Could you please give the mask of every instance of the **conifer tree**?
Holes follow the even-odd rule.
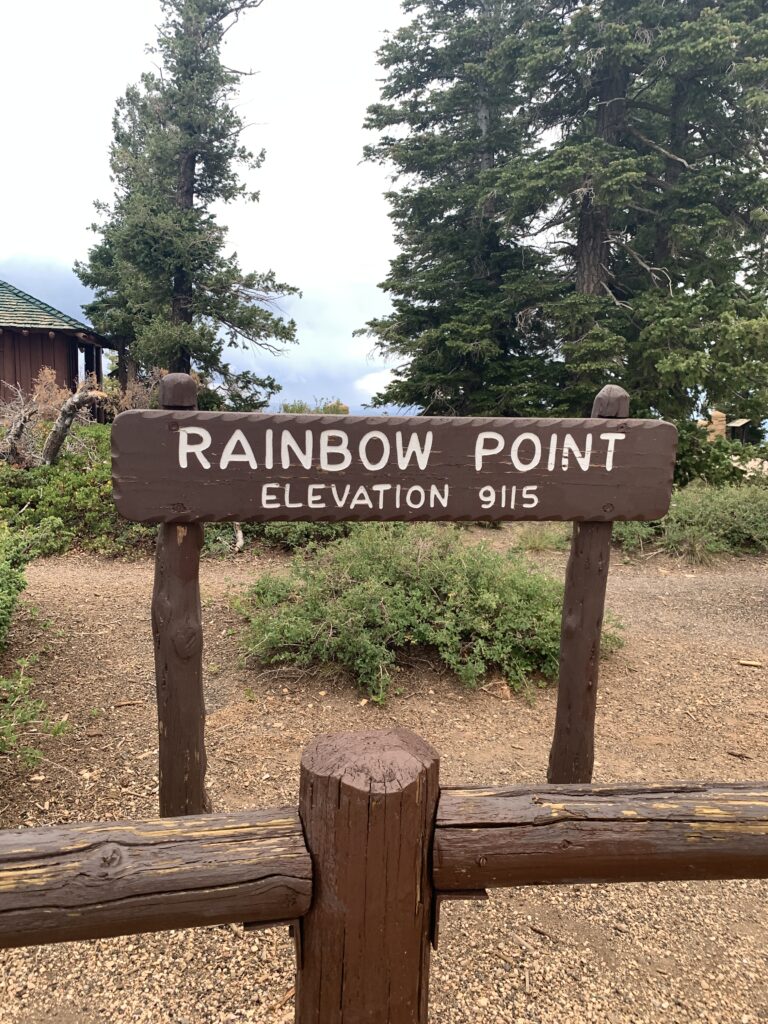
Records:
[[[393,165],[401,186],[388,194],[400,250],[382,287],[393,296],[394,312],[367,324],[381,351],[402,361],[392,384],[375,401],[417,407],[432,414],[469,414],[486,411],[514,415],[543,409],[558,368],[546,358],[551,342],[535,309],[548,269],[534,247],[522,245],[494,193],[500,169],[522,150],[526,128],[513,116],[521,101],[510,67],[515,67],[522,10],[505,0],[431,0],[425,3],[407,0],[404,6],[415,18],[386,42],[378,57],[388,74],[380,102],[369,109],[367,127],[379,130],[381,139],[366,151],[369,158]]]
[[[158,366],[174,371],[196,370],[209,379],[217,378],[247,406],[260,406],[276,386],[272,378],[260,379],[249,373],[234,374],[225,359],[225,347],[252,345],[271,351],[294,339],[295,325],[274,312],[273,300],[296,290],[278,282],[272,272],[242,272],[236,254],[227,252],[226,229],[216,221],[213,204],[258,198],[239,175],[260,166],[265,154],[253,155],[239,140],[245,125],[232,103],[242,74],[223,65],[220,51],[226,34],[244,13],[260,6],[261,0],[160,0],[164,16],[154,51],[160,70],[147,74],[118,101],[113,123],[114,135],[110,156],[115,195],[112,205],[96,204],[103,219],[94,228],[100,236],[86,263],[75,265],[82,282],[95,289],[95,298],[86,310],[96,328],[114,337],[123,356],[122,375],[127,354],[145,367]]]
[[[635,410],[685,418],[710,405],[760,420],[768,414],[768,330],[765,249],[768,224],[768,16],[759,0],[727,0],[714,6],[703,0],[536,0],[464,3],[408,0],[416,19],[398,35],[406,39],[426,18],[449,25],[430,49],[416,44],[392,65],[385,46],[386,95],[398,81],[412,84],[398,93],[402,111],[420,116],[409,124],[408,145],[416,152],[434,109],[442,109],[443,126],[450,122],[445,107],[469,69],[485,61],[477,33],[485,18],[495,15],[501,28],[494,47],[497,96],[506,97],[503,125],[513,140],[479,181],[480,203],[492,202],[491,222],[500,245],[539,252],[532,277],[516,267],[496,293],[514,296],[509,312],[534,324],[538,343],[531,372],[538,385],[533,396],[560,412],[584,413],[602,384],[615,380],[629,389]],[[397,401],[410,380],[421,376],[419,361],[429,351],[417,325],[423,297],[411,301],[407,275],[395,275],[396,261],[388,283],[395,296],[395,312],[378,333],[382,348],[411,359],[385,397]],[[475,283],[465,261],[463,270],[424,234],[422,256],[435,281],[446,282],[455,295],[470,294]],[[514,361],[494,359],[496,388],[481,385],[474,408],[493,413],[506,384],[516,396],[531,386]],[[419,230],[418,208],[404,188],[393,197],[394,222]],[[425,65],[443,77],[433,98],[416,90]],[[407,354],[395,327],[405,328],[416,315]],[[396,137],[386,155],[407,174]],[[452,36],[467,42],[460,55],[442,43]],[[430,175],[450,165],[433,153]],[[450,377],[451,366],[432,363],[436,377]],[[430,190],[420,193],[419,206],[429,208]],[[477,318],[475,336],[484,337],[483,319]],[[524,279],[525,300],[516,292]]]

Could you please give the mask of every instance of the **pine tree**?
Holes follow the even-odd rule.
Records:
[[[265,154],[253,155],[239,140],[245,125],[232,103],[241,75],[221,63],[223,38],[243,13],[260,6],[261,0],[161,0],[164,19],[154,51],[161,69],[147,74],[118,101],[113,123],[114,135],[110,156],[116,193],[112,205],[96,204],[103,219],[94,228],[100,236],[86,263],[75,265],[81,280],[95,290],[95,299],[85,309],[97,329],[115,338],[122,359],[120,375],[125,379],[127,355],[144,366],[187,372],[194,369],[210,380],[217,379],[242,403],[258,407],[277,386],[271,378],[260,379],[247,372],[234,375],[224,357],[225,348],[250,345],[273,351],[294,340],[295,326],[269,308],[276,298],[296,291],[276,281],[274,273],[243,273],[236,254],[226,252],[226,231],[213,214],[213,204],[258,198],[240,177],[240,171],[259,167]]]
[[[508,168],[505,192],[513,217],[536,205],[555,239],[561,281],[571,289],[542,312],[560,339],[569,374],[568,392],[573,411],[585,412],[597,387],[614,379],[628,387],[637,410],[685,418],[707,404],[762,419],[768,409],[768,329],[764,256],[768,199],[765,159],[768,124],[765,89],[768,18],[760,1],[732,0],[713,6],[704,0],[601,0],[595,4],[542,0],[527,28],[522,70],[527,91],[526,118],[544,144]]]
[[[495,194],[499,171],[524,145],[525,128],[513,116],[520,101],[509,67],[517,61],[516,37],[522,20],[521,7],[501,0],[405,0],[404,9],[415,13],[413,20],[384,43],[378,58],[388,74],[380,102],[369,109],[366,126],[382,133],[378,142],[367,150],[368,158],[393,165],[402,186],[388,194],[400,250],[382,287],[393,296],[394,312],[367,325],[380,350],[402,360],[393,382],[374,402],[413,406],[434,414],[468,414],[483,412],[516,415],[543,409],[559,371],[547,354],[552,341],[542,327],[536,306],[548,269],[534,247],[522,245],[506,221]]]
[[[472,411],[495,412],[507,386],[521,408],[543,402],[558,412],[585,413],[600,386],[612,380],[629,388],[635,411],[687,418],[708,405],[761,420],[768,414],[768,333],[765,247],[768,224],[768,76],[768,16],[759,0],[729,0],[714,6],[703,0],[536,0],[464,3],[409,0],[405,7],[417,16],[382,52],[388,75],[384,95],[397,97],[407,139],[393,137],[384,153],[403,173],[415,173],[401,158],[402,147],[432,157],[421,189],[403,188],[391,198],[403,252],[386,283],[395,296],[395,313],[377,331],[384,349],[409,359],[385,397],[398,401],[432,367],[434,388],[451,388],[452,364],[433,359],[419,320],[430,303],[412,291],[410,254],[421,210],[491,209],[486,226],[502,251],[536,252],[533,264],[506,268],[505,282],[488,282],[497,303],[507,296],[509,321],[528,319],[535,338],[530,376],[519,373],[516,361],[491,358],[494,374],[467,381]],[[457,177],[448,153],[431,147],[433,123],[440,141],[456,134],[477,144],[480,129],[446,108],[476,66],[492,70],[504,141],[494,155],[493,167],[477,175],[474,194],[437,186],[442,171],[451,182]],[[454,299],[473,294],[476,284],[467,260],[451,261],[437,241],[424,234],[421,238],[421,261]],[[487,338],[480,310],[465,323],[464,344]],[[482,27],[490,17],[499,28],[492,49],[484,48]],[[426,38],[428,24],[439,32],[432,45]],[[426,91],[423,81],[431,73],[434,87]],[[403,329],[409,338],[410,352],[402,344]]]

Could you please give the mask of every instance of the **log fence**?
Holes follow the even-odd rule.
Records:
[[[316,737],[301,756],[299,807],[224,814],[206,812],[202,640],[197,565],[203,528],[181,501],[155,521],[160,521],[153,614],[158,693],[161,817],[157,819],[0,831],[0,948],[125,935],[166,929],[241,922],[259,927],[291,924],[296,946],[296,1024],[428,1024],[430,950],[437,944],[440,906],[445,899],[483,899],[488,888],[596,882],[619,883],[768,877],[768,784],[590,785],[599,645],[611,531],[610,451],[592,492],[579,491],[564,605],[559,698],[548,784],[538,786],[439,788],[439,756],[427,742],[405,729]],[[158,423],[177,436],[195,404],[190,378],[172,374],[164,383]],[[609,388],[597,398],[593,421],[607,438],[637,435],[624,392]],[[115,466],[115,493],[142,485],[118,445]],[[540,429],[571,421],[526,421],[526,438],[541,455]],[[484,431],[475,453],[496,452],[497,427]],[[185,451],[202,453],[208,429],[198,426]],[[334,449],[340,451],[338,417],[324,417]],[[242,441],[229,441],[225,451],[252,460]],[[642,441],[634,449],[647,462],[651,448]],[[461,510],[472,509],[470,491],[461,494]]]

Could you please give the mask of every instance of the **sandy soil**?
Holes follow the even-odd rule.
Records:
[[[768,882],[730,882],[503,890],[486,903],[449,904],[442,910],[440,947],[432,973],[431,1019],[442,1024],[542,1024],[549,1022],[754,1024],[768,1020]],[[768,665],[766,560],[748,559],[695,569],[654,558],[629,564],[617,556],[610,575],[608,605],[625,623],[626,647],[604,663],[598,712],[596,781],[743,780],[768,778],[766,670],[738,664],[745,659]],[[326,674],[263,670],[242,664],[233,599],[255,575],[282,562],[277,555],[205,562],[202,577],[205,630],[210,790],[217,810],[296,803],[299,751],[316,732],[404,724],[428,738],[441,753],[444,784],[542,781],[554,717],[554,692],[504,702],[485,691],[468,692],[425,660],[405,665],[398,678],[399,693],[382,709],[362,702],[362,694]],[[61,738],[41,737],[44,759],[32,770],[0,760],[0,827],[154,815],[157,801],[152,653],[149,621],[152,563],[112,563],[78,555],[36,562],[28,570],[29,588],[0,672],[22,657],[40,657],[32,671],[53,718],[68,716],[69,732]],[[129,1020],[197,1024],[247,1021],[285,1023],[293,1016],[291,947],[284,929],[244,934],[239,927],[222,927],[0,953],[0,1024],[110,1024]],[[562,573],[564,555],[538,556],[548,570]],[[492,535],[491,542],[504,547],[505,535]]]

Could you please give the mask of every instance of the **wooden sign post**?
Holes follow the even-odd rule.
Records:
[[[660,421],[628,419],[629,401],[623,389],[610,385],[599,394],[590,419],[515,418],[377,417],[196,412],[192,379],[174,373],[162,381],[162,409],[125,412],[115,419],[112,435],[114,499],[121,514],[132,521],[160,524],[153,618],[156,644],[161,753],[161,807],[164,814],[194,813],[208,806],[204,785],[205,764],[198,566],[203,521],[454,521],[569,520],[575,523],[563,614],[557,720],[549,773],[551,781],[590,781],[593,761],[593,737],[599,649],[613,520],[657,520],[670,505],[677,433],[673,425]]]
[[[205,721],[202,662],[203,638],[199,577],[199,562],[203,541],[203,526],[199,521],[185,524],[162,523],[158,530],[152,610],[157,695],[159,750],[159,794],[160,814],[166,818],[203,813],[212,810],[205,786],[206,760],[204,731]],[[167,410],[192,410],[197,406],[197,386],[187,374],[169,374],[160,381],[160,405]]]
[[[555,725],[547,778],[550,783],[591,783],[594,763],[594,734],[602,626],[611,549],[612,522],[576,522],[573,526],[571,549],[567,568],[562,618],[558,693]],[[593,405],[592,416],[621,419],[629,415],[629,395],[619,387],[609,384],[598,394]]]

